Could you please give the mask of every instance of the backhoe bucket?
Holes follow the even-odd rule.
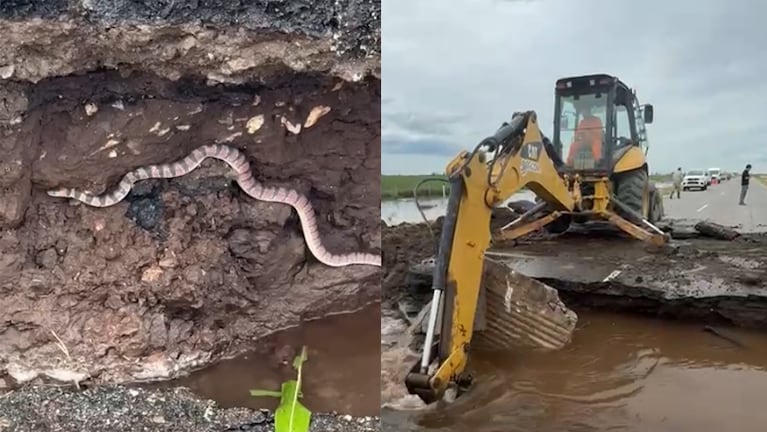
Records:
[[[552,350],[563,348],[570,342],[578,319],[577,314],[565,306],[559,297],[557,290],[541,282],[517,272],[501,262],[485,257],[482,287],[483,293],[477,308],[477,321],[471,347],[486,351],[507,351],[522,347]]]
[[[517,272],[502,262],[486,257],[482,281],[473,328],[472,346],[484,351],[509,351],[522,347],[553,350],[562,348],[570,342],[577,322],[577,314],[565,306],[559,297],[557,290],[537,280]],[[426,333],[428,325],[426,318],[430,308],[430,303],[422,311],[416,322],[421,322],[421,333]],[[434,333],[438,336],[442,327],[442,305],[439,306]]]

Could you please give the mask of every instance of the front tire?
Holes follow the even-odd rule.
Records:
[[[647,172],[643,167],[635,170],[619,174],[617,178],[617,186],[615,195],[618,200],[645,219],[649,219],[650,201],[649,177]],[[619,215],[625,218],[633,218],[618,208],[615,208]]]

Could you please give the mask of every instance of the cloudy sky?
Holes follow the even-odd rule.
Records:
[[[669,172],[679,164],[685,169],[717,167],[739,171],[749,161],[757,172],[767,172],[767,27],[763,17],[767,15],[767,2],[748,0],[727,3],[723,0],[681,1],[659,0],[632,1],[584,0],[384,0],[382,15],[383,38],[382,173],[387,174],[424,174],[441,171],[458,150],[471,148],[491,133],[515,111],[535,109],[545,134],[551,137],[555,79],[562,77],[604,72],[618,76],[637,91],[640,102],[655,105],[654,123],[648,126],[650,168],[652,172]]]

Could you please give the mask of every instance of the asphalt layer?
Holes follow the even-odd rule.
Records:
[[[4,0],[0,2],[0,19],[22,20],[35,18],[54,19],[81,17],[91,22],[109,26],[119,24],[175,24],[194,23],[218,25],[230,25],[252,30],[286,33],[300,33],[315,37],[332,37],[336,42],[334,49],[337,53],[357,57],[380,56],[380,27],[381,5],[380,0],[297,0],[286,1],[254,0],[246,2],[223,0]]]
[[[675,197],[671,200],[668,194],[664,198],[664,207],[667,217],[673,219],[707,220],[734,228],[743,233],[767,231],[767,186],[753,177],[745,200],[747,205],[743,206],[738,205],[740,190],[740,177],[719,184],[710,186],[706,191],[691,190],[682,192],[680,200]]]

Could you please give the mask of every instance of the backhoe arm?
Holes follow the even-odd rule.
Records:
[[[574,209],[575,201],[566,180],[559,175],[552,160],[545,150],[541,133],[538,127],[536,114],[532,111],[516,115],[493,136],[482,141],[471,153],[464,151],[448,164],[447,170],[450,180],[450,194],[446,216],[444,220],[433,280],[433,295],[423,355],[420,363],[413,366],[405,381],[410,393],[418,395],[424,402],[431,403],[440,399],[449,385],[462,383],[472,336],[483,272],[484,254],[491,242],[490,221],[493,208],[527,186],[556,209],[566,211]],[[434,343],[439,308],[442,307],[442,320],[438,343]],[[486,161],[486,154],[484,150],[495,153],[495,158],[490,162]],[[436,370],[432,372],[428,369],[433,361],[436,354]]]

